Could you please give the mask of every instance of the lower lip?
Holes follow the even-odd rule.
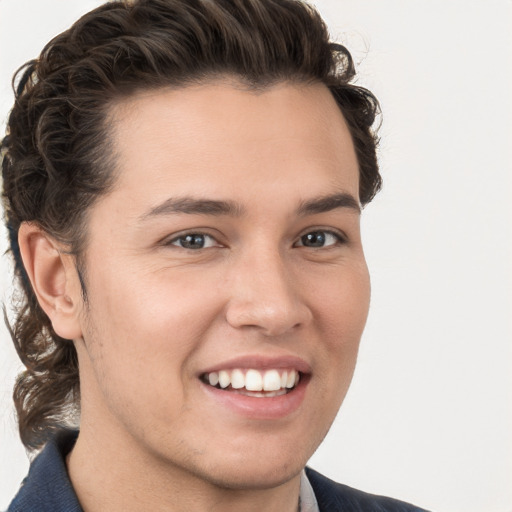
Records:
[[[306,390],[309,380],[309,376],[302,376],[299,384],[291,391],[284,395],[271,397],[253,397],[213,387],[201,382],[203,390],[212,398],[223,406],[228,408],[236,413],[251,419],[269,420],[283,418],[298,410],[304,399]]]

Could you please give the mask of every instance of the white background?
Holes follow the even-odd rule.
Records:
[[[334,479],[368,491],[395,496],[439,512],[512,512],[512,186],[512,29],[512,1],[506,0],[317,0],[317,4],[329,24],[332,36],[352,48],[360,73],[360,83],[372,89],[381,100],[384,115],[380,161],[385,181],[384,190],[363,214],[363,228],[373,287],[372,307],[352,388],[328,437],[310,464]],[[92,0],[0,0],[0,122],[3,127],[12,99],[9,83],[15,67],[35,56],[49,38],[64,29],[82,13],[102,3]],[[10,393],[19,366],[4,326],[0,329],[0,509],[6,508],[27,468],[27,458],[17,438]],[[9,295],[10,277],[5,256],[0,264],[0,285],[4,298]],[[5,232],[1,233],[0,249],[5,249]]]

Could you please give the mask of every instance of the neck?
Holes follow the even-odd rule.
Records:
[[[67,459],[69,476],[84,512],[94,512],[98,510],[108,510],[112,512],[128,512],[146,510],[173,512],[187,510],[195,512],[227,512],[243,510],[247,512],[254,512],[264,510],[268,512],[297,512],[300,487],[300,473],[288,481],[269,488],[243,489],[232,489],[212,483],[179,468],[150,454],[137,452],[132,443],[120,436],[99,436],[91,429],[87,429],[82,421],[82,429],[75,446]]]

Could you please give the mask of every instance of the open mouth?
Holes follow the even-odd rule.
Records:
[[[227,391],[253,397],[274,397],[284,395],[292,391],[298,384],[301,377],[301,373],[294,369],[269,369],[260,371],[255,369],[234,369],[232,370],[224,370],[206,373],[201,376],[201,380],[206,384],[213,387]]]

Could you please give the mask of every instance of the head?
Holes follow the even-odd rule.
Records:
[[[349,384],[367,309],[368,285],[361,251],[347,280],[355,304],[335,291],[345,283],[320,269],[344,266],[319,255],[281,267],[267,246],[258,237],[276,218],[275,247],[289,235],[294,250],[320,238],[326,246],[340,244],[334,233],[286,223],[291,211],[302,209],[310,215],[335,210],[324,203],[337,200],[352,216],[373,198],[381,183],[376,160],[376,138],[372,129],[378,105],[371,93],[352,83],[355,73],[350,53],[341,45],[331,43],[323,21],[312,7],[294,0],[137,0],[109,3],[89,13],[48,44],[37,59],[21,68],[14,80],[16,99],[2,146],[3,200],[15,269],[23,296],[10,330],[16,349],[26,368],[17,381],[14,393],[22,442],[29,448],[39,448],[55,430],[65,426],[87,396],[96,401],[109,366],[131,359],[136,373],[141,354],[119,340],[143,322],[155,327],[154,340],[168,328],[168,343],[187,343],[172,333],[172,326],[195,322],[194,309],[209,320],[188,336],[195,344],[172,354],[177,373],[200,370],[203,381],[218,372],[216,354],[229,361],[229,348],[210,341],[218,334],[228,340],[235,331],[247,343],[261,344],[240,352],[291,357],[287,345],[294,336],[311,356],[305,337],[318,317],[335,318],[340,304],[355,323],[342,334],[352,341],[345,350],[336,348],[337,327],[328,321],[315,333],[328,339],[323,358],[342,358],[332,368],[345,374],[343,381],[319,384],[340,386],[329,399],[307,453],[315,449],[331,423]],[[117,254],[116,244],[126,243],[135,232],[118,241],[121,225],[165,217],[162,212],[188,215],[189,206],[194,214],[214,216],[221,224],[202,232],[171,236],[155,224],[141,230],[155,237],[146,247],[167,246],[193,252],[196,246],[205,254],[184,267],[179,254],[167,276],[149,262],[140,276],[154,268],[151,280],[130,283],[139,287],[141,305],[155,297],[159,302],[148,310],[132,300],[117,319],[117,305],[100,294],[103,285],[111,298],[131,291],[123,286],[123,268],[136,278],[135,261]],[[38,292],[37,264],[29,254],[38,254],[38,242],[57,253],[69,286],[62,294],[60,306]],[[276,318],[253,319],[242,297],[250,297],[251,284],[243,281],[262,258],[267,258],[265,284],[253,282],[287,303]],[[349,174],[339,179],[330,166],[292,171],[292,164],[269,165],[302,150],[302,159],[340,161]],[[318,282],[331,281],[323,304],[309,306],[300,287],[314,286],[315,271]],[[292,293],[273,283],[272,272],[298,284]],[[67,309],[76,307],[72,322],[56,320],[51,311]],[[227,247],[234,248],[230,263],[216,261]],[[171,172],[161,164],[168,161],[188,172]],[[270,183],[280,193],[266,202],[258,194],[271,194]],[[279,140],[279,130],[297,134],[295,139]],[[158,322],[169,308],[174,323]],[[58,275],[47,287],[61,292]],[[178,191],[180,199],[172,204],[163,200]],[[159,373],[154,381],[164,387],[170,384]],[[230,290],[230,299],[220,299],[223,285]],[[301,268],[309,273],[309,281],[296,277]],[[186,400],[174,405],[186,416]],[[212,306],[204,287],[222,307]],[[202,206],[186,202],[205,196]],[[305,382],[310,370],[299,363]],[[136,310],[145,316],[131,325]],[[106,354],[98,348],[115,341]],[[272,298],[262,298],[261,312]],[[132,431],[144,437],[141,424]],[[265,132],[271,134],[268,146],[263,142]],[[262,247],[259,257],[249,247]],[[282,196],[288,182],[293,190]]]

